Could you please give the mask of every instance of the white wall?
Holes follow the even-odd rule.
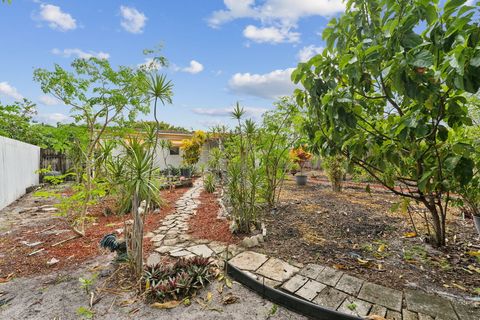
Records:
[[[179,155],[170,155],[169,150],[163,150],[159,146],[156,153],[155,164],[157,166],[162,170],[166,168],[165,164],[165,160],[168,167],[170,165],[177,168],[183,165],[183,160],[182,155],[184,151],[180,148]],[[196,166],[198,167],[201,164],[205,164],[208,160],[210,147],[207,142],[202,148],[200,157],[199,161]],[[166,159],[164,160],[164,154],[166,155]]]
[[[32,145],[15,140],[0,136],[0,210],[6,206],[24,194],[25,194],[26,188],[35,185],[39,183],[39,175],[34,172],[39,169],[40,161],[40,147]]]

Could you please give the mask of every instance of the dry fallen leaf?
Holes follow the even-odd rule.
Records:
[[[414,232],[407,232],[402,235],[406,238],[412,238],[417,236],[418,235]]]
[[[475,272],[480,273],[480,268],[478,268],[472,265],[468,265],[467,268],[468,270],[475,271]]]
[[[158,302],[151,304],[151,307],[161,309],[171,309],[177,307],[180,303],[181,302],[176,300],[172,300],[164,303],[158,303]]]
[[[229,278],[225,278],[225,283],[228,288],[232,288],[233,285],[230,279]]]
[[[206,301],[207,303],[211,301],[213,296],[212,293],[213,292],[208,292],[206,297]]]
[[[480,257],[480,251],[470,251],[466,253],[469,255],[475,257]]]
[[[385,244],[381,244],[377,250],[377,252],[383,252],[385,250],[386,246]]]

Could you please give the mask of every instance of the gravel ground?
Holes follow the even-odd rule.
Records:
[[[102,292],[98,293],[94,300],[99,296],[104,296],[93,306],[94,319],[182,319],[187,320],[192,319],[307,319],[288,310],[276,306],[237,283],[234,282],[232,289],[225,288],[221,294],[215,289],[219,286],[215,282],[202,291],[197,299],[192,299],[192,304],[188,307],[181,305],[171,310],[154,309],[137,299],[129,292],[119,294]],[[83,319],[78,313],[80,307],[88,307],[90,299],[89,295],[79,286],[78,277],[90,277],[95,271],[100,274],[93,287],[99,288],[106,278],[101,275],[110,269],[109,264],[111,256],[96,259],[73,272],[63,272],[28,278],[18,278],[6,283],[0,284],[0,306],[0,319]],[[208,310],[198,303],[198,299],[206,296],[208,291],[214,295],[208,306],[218,310]],[[239,297],[238,302],[228,305],[222,305],[222,297],[229,293]],[[13,297],[8,303],[3,303]]]

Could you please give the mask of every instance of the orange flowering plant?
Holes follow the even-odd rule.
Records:
[[[300,166],[300,171],[302,175],[303,173],[303,169],[306,162],[312,158],[312,154],[309,152],[305,150],[303,146],[299,146],[299,147],[291,149],[289,153],[290,157],[292,161]]]

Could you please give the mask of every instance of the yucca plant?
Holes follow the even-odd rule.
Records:
[[[153,201],[157,203],[162,203],[158,183],[160,177],[159,168],[153,168],[153,162],[154,158],[147,142],[143,142],[136,138],[131,140],[122,144],[125,149],[125,162],[127,169],[127,176],[124,180],[125,191],[132,196],[132,213],[134,221],[132,239],[132,249],[131,256],[133,260],[136,274],[139,278],[143,270],[143,231],[144,215],[138,211],[141,201]],[[148,204],[145,210],[145,215],[148,210]]]
[[[205,190],[209,193],[213,193],[216,189],[216,181],[215,176],[211,173],[209,173],[205,175],[203,183],[204,185]]]

